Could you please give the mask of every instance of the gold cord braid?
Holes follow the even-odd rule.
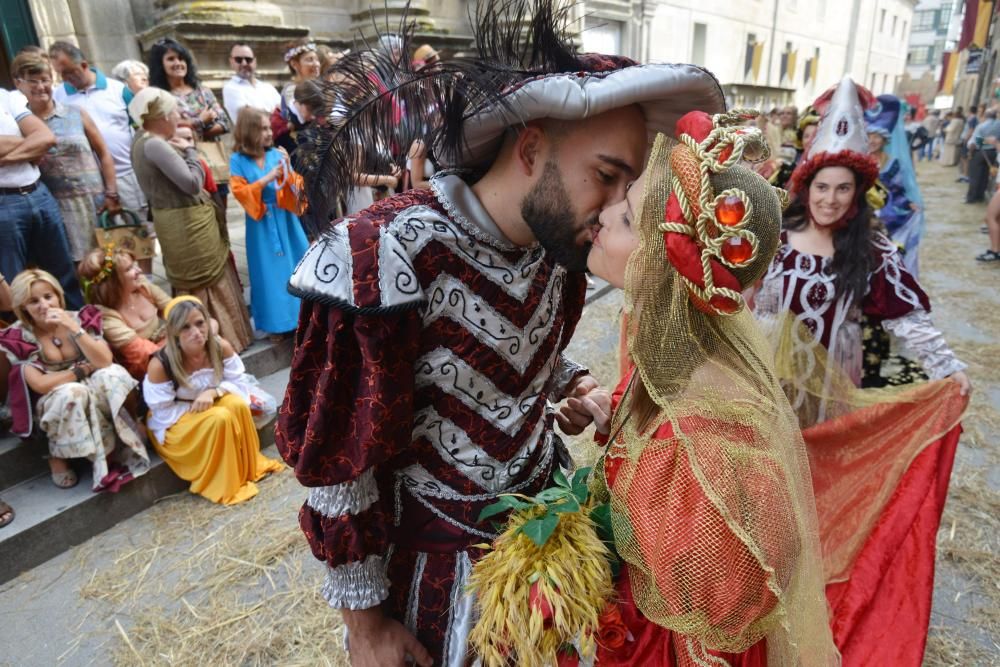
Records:
[[[758,129],[738,126],[757,113],[739,109],[713,116],[714,128],[701,143],[685,133],[679,137],[684,146],[673,149],[690,151],[688,156],[677,155],[679,161],[696,163],[699,174],[698,199],[698,216],[694,215],[691,202],[676,171],[670,177],[670,186],[679,203],[684,218],[694,224],[665,221],[659,225],[660,231],[684,234],[693,238],[701,249],[700,258],[704,287],[682,275],[678,274],[690,291],[708,305],[714,296],[722,296],[733,300],[738,306],[734,312],[740,312],[744,304],[741,294],[732,289],[715,285],[711,267],[712,258],[731,268],[753,261],[759,250],[758,239],[754,233],[744,228],[753,213],[752,201],[742,189],[730,188],[715,196],[711,183],[710,176],[727,170],[742,161],[747,148],[761,149],[764,160],[769,152]],[[721,225],[716,216],[716,209],[719,203],[731,197],[739,198],[745,210],[742,220],[732,225]],[[751,244],[751,255],[739,264],[729,261],[723,254],[723,246],[733,239],[739,239]],[[721,162],[721,156],[730,147],[732,152]],[[733,314],[714,309],[718,314]]]

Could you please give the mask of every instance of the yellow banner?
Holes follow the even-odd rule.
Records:
[[[993,9],[994,2],[981,0],[979,4],[973,40],[973,44],[981,48],[986,48],[987,37]]]
[[[959,54],[954,52],[950,52],[944,75],[941,95],[953,95],[954,88],[954,84],[960,59]]]
[[[763,49],[763,42],[754,43],[752,61],[752,77],[755,82],[758,78],[762,59]]]
[[[796,68],[797,54],[797,50],[795,51],[791,51],[788,53],[787,66],[787,75],[790,82],[794,82]]]

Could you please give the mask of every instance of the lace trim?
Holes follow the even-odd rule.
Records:
[[[321,590],[321,596],[334,608],[356,610],[368,609],[379,604],[388,597],[389,581],[385,573],[385,567],[382,557],[370,554],[365,560],[348,563],[344,565],[328,568],[326,579]]]
[[[907,349],[916,354],[928,375],[933,380],[942,379],[967,368],[966,364],[958,359],[955,354],[947,345],[942,333],[934,327],[929,314],[924,309],[917,309],[899,318],[883,321],[883,327],[891,333],[901,339]]]
[[[355,515],[367,509],[379,499],[379,493],[374,477],[374,470],[369,468],[355,480],[335,485],[310,488],[306,503],[310,508],[328,518],[335,518],[347,514]]]
[[[450,170],[437,173],[430,181],[430,186],[437,199],[451,219],[465,232],[477,240],[505,252],[525,250],[511,243],[503,241],[481,230],[479,226],[470,221],[459,209],[455,203],[447,196],[441,186],[440,181],[444,176],[461,174],[462,170]]]
[[[570,382],[579,375],[589,373],[588,368],[575,362],[564,355],[560,355],[557,360],[556,366],[550,378],[550,383],[547,395],[556,403],[565,397],[566,390]]]

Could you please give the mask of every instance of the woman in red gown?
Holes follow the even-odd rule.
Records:
[[[780,194],[738,161],[764,145],[758,133],[738,125],[744,118],[693,113],[678,123],[678,142],[659,136],[645,173],[631,188],[626,202],[603,212],[587,267],[595,274],[626,291],[629,354],[634,365],[613,396],[613,417],[592,397],[579,399],[603,427],[608,448],[597,469],[597,481],[610,502],[615,549],[624,563],[615,585],[620,599],[610,616],[622,631],[598,636],[597,665],[689,666],[837,665],[839,661],[827,621],[815,511],[804,447],[796,418],[771,368],[770,349],[745,306],[741,292],[763,276],[779,242]]]

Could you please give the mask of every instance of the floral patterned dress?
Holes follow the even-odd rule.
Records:
[[[139,384],[117,363],[98,370],[80,381],[61,384],[42,396],[38,396],[28,387],[23,371],[27,365],[48,372],[57,372],[71,367],[78,360],[54,362],[46,359],[37,338],[29,328],[18,323],[0,332],[0,351],[6,354],[13,368],[9,399],[14,420],[13,433],[28,438],[36,422],[47,437],[50,455],[59,458],[85,458],[93,463],[93,487],[95,491],[120,483],[126,474],[136,477],[148,471],[149,461],[143,430],[125,408],[127,397]],[[93,306],[86,306],[80,311],[72,314],[87,334],[100,339],[102,332],[100,312]]]
[[[104,184],[98,163],[85,133],[81,113],[75,108],[57,104],[52,112],[44,120],[56,138],[56,145],[45,154],[39,163],[41,178],[56,199],[62,216],[72,260],[77,263],[95,245],[94,230],[97,219],[97,209],[103,202]]]

